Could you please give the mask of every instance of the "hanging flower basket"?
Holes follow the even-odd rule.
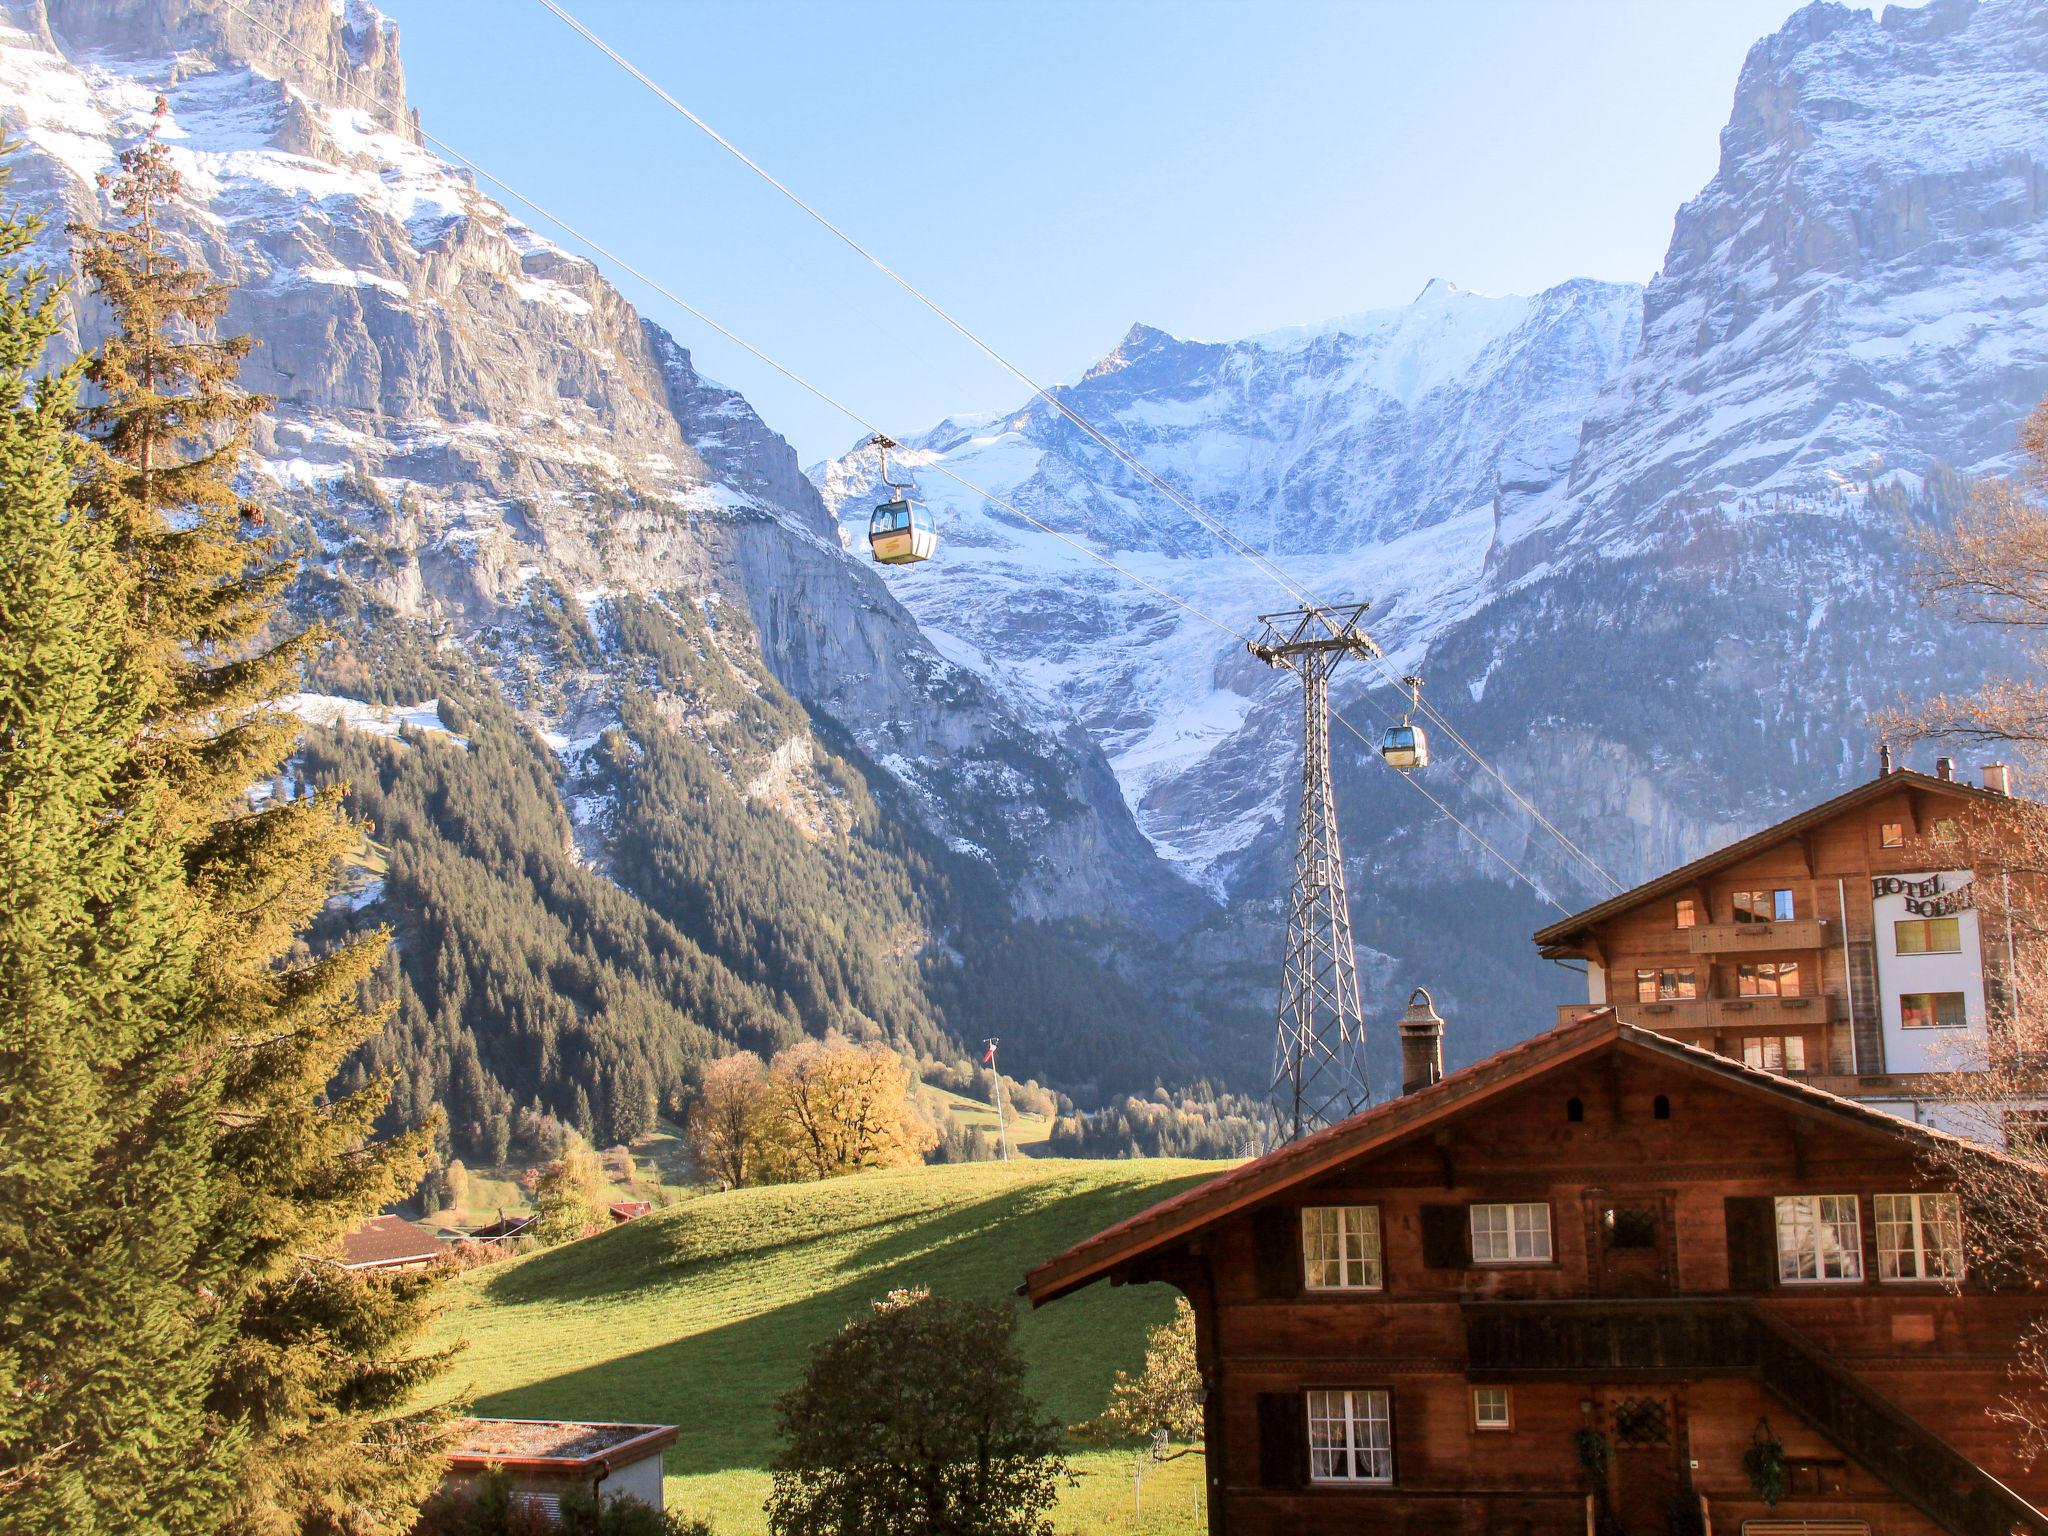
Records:
[[[1760,1419],[1753,1433],[1751,1446],[1743,1452],[1742,1464],[1752,1490],[1769,1508],[1775,1508],[1787,1490],[1787,1471],[1783,1444],[1772,1431],[1767,1419]]]

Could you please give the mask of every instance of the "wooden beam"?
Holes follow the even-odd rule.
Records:
[[[1806,877],[1810,880],[1817,878],[1817,844],[1816,833],[1812,828],[1800,832],[1797,840],[1800,848]]]

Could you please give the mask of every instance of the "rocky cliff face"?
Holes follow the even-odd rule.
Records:
[[[996,856],[1021,911],[1185,921],[1200,900],[1163,869],[1134,829],[1091,744],[1033,729],[974,678],[946,666],[863,563],[850,558],[790,450],[736,393],[702,379],[682,345],[636,313],[591,265],[538,237],[417,141],[393,24],[365,3],[319,0],[11,0],[0,8],[0,114],[28,147],[15,161],[16,183],[53,221],[98,216],[94,179],[139,132],[158,91],[170,102],[166,131],[188,189],[178,228],[191,253],[236,286],[228,324],[259,338],[245,381],[274,400],[252,469],[268,497],[302,519],[315,540],[309,601],[347,602],[360,635],[386,624],[422,626],[436,644],[486,658],[536,727],[584,742],[611,716],[619,679],[603,662],[529,686],[530,616],[537,593],[565,594],[601,630],[607,603],[621,596],[738,604],[778,682],[833,719],[915,793],[934,827],[957,844]]]
[[[2027,0],[1942,0],[1918,10],[1808,6],[1748,57],[1713,182],[1679,212],[1665,266],[1645,290],[1572,282],[1531,299],[1484,299],[1435,283],[1405,309],[1240,343],[1186,343],[1140,326],[1068,393],[1077,408],[1325,599],[1369,598],[1395,673],[1413,667],[1468,736],[1602,864],[1625,882],[1678,862],[1870,773],[1868,711],[2002,664],[1988,636],[1959,637],[1917,607],[1904,580],[1909,526],[1953,511],[1964,475],[2009,465],[2018,421],[2048,385],[2048,10]],[[921,485],[943,512],[948,558],[890,583],[941,648],[1047,719],[1075,719],[1102,744],[1142,827],[1167,856],[1226,896],[1246,923],[1287,881],[1295,729],[1290,693],[1223,635],[927,473]],[[1400,986],[1423,981],[1479,1017],[1453,1053],[1526,1032],[1573,984],[1526,959],[1526,926],[1606,892],[1440,734],[1430,788],[1545,892],[1541,901],[1389,774],[1341,727],[1335,744],[1360,941],[1385,953]],[[1036,404],[1005,418],[942,423],[918,447],[1238,628],[1294,599]],[[1384,676],[1356,667],[1338,703],[1369,737],[1397,702]],[[865,491],[856,459],[812,471],[851,526]]]

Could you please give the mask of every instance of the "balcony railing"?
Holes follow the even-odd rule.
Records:
[[[1827,923],[1820,919],[1792,921],[1710,924],[1696,926],[1685,931],[1690,952],[1696,955],[1719,955],[1731,953],[1815,950],[1828,945]]]
[[[1761,1341],[1751,1311],[1740,1303],[1656,1300],[1625,1303],[1470,1304],[1465,1309],[1469,1369],[1476,1377],[1596,1379],[1755,1372],[1761,1361]]]
[[[1674,1000],[1644,1003],[1631,998],[1620,999],[1611,1004],[1625,1022],[1661,1032],[1687,1036],[1697,1032],[1728,1033],[1783,1033],[1814,1029],[1843,1019],[1841,1002],[1833,993],[1819,996],[1785,997],[1741,997]],[[1599,1005],[1573,1004],[1559,1006],[1558,1021],[1567,1023]]]
[[[1748,1374],[1942,1528],[1959,1536],[2048,1536],[2048,1517],[1766,1309],[1744,1300],[1706,1301],[1661,1299],[1638,1301],[1472,1303],[1465,1306],[1468,1370],[1474,1380],[1555,1379],[1585,1381]]]

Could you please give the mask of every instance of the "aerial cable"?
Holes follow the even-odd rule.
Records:
[[[860,413],[753,345],[587,234],[431,132],[394,118],[395,129],[402,137],[414,131],[443,154],[499,188],[545,220],[665,297],[699,322],[803,390],[872,433],[887,435]],[[1019,508],[1006,499],[979,486],[935,459],[928,466],[979,496],[1239,642],[1249,644],[1249,635]],[[1532,891],[1561,912],[1565,911],[1541,886],[1455,814],[1426,787],[1382,762],[1395,775],[1423,795],[1437,810]],[[295,40],[245,9],[237,0],[224,0],[228,7],[267,32],[316,69],[326,71],[333,67],[307,52]],[[1371,749],[1372,743],[1349,720],[1333,708],[1331,716]],[[383,109],[350,81],[335,76],[342,89],[355,90],[373,113]]]
[[[523,205],[678,306],[702,324],[793,383],[875,435],[889,436],[866,417],[742,338],[655,279],[423,127],[419,135],[456,162],[495,185]],[[1242,643],[1251,639],[1241,630],[1209,615],[1154,582],[1044,522],[1004,498],[972,482],[948,466],[934,460],[925,466],[952,480],[971,493],[986,500]],[[225,0],[229,6],[289,44],[290,40],[247,12],[236,0]],[[297,49],[310,64],[320,61]]]
[[[1179,507],[1227,546],[1310,608],[1327,605],[1295,580],[1265,552],[1243,538],[1113,440],[1065,401],[895,270],[877,254],[756,161],[555,0],[537,2],[915,300],[1032,391],[1086,435]],[[1573,856],[1616,892],[1624,887],[1530,802],[1430,704],[1422,710],[1452,737],[1464,751]]]

